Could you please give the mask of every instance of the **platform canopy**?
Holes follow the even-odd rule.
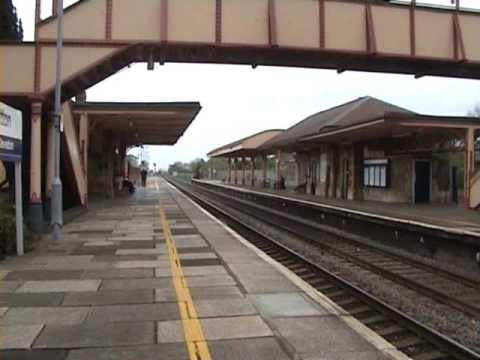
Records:
[[[210,151],[207,155],[212,158],[217,157],[242,157],[244,156],[249,157],[263,153],[264,152],[259,150],[262,145],[267,142],[274,138],[283,132],[285,130],[279,129],[270,129],[252,135],[225,145]]]
[[[82,114],[87,114],[91,125],[91,131],[101,130],[110,133],[112,137],[120,139],[128,146],[141,144],[150,145],[174,145],[184,133],[201,110],[201,106],[199,102],[104,102],[73,102],[72,107],[74,116],[78,117]]]
[[[373,118],[368,120],[355,122],[341,126],[330,128],[325,128],[317,133],[305,137],[300,140],[301,143],[319,142],[328,143],[336,143],[369,141],[384,138],[394,139],[397,138],[415,138],[426,137],[431,139],[437,137],[452,137],[463,138],[465,135],[465,130],[469,128],[480,129],[480,118],[470,117],[446,116],[426,115],[410,113],[393,112],[385,113],[381,118]]]

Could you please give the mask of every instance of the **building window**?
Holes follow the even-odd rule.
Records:
[[[370,159],[364,161],[364,186],[369,187],[373,187],[386,188],[390,186],[390,161],[387,159]]]

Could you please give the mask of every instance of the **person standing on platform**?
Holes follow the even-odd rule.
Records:
[[[146,183],[147,179],[148,171],[146,167],[146,165],[144,161],[142,161],[141,173],[141,177],[142,187],[146,188]]]

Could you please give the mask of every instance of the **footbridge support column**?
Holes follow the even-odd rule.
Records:
[[[31,104],[31,118],[30,159],[30,173],[29,220],[32,231],[39,233],[44,230],[43,203],[42,200],[42,134],[41,128],[42,122],[42,101],[33,100]]]

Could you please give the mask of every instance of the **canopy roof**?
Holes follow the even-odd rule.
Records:
[[[78,117],[83,113],[86,113],[94,130],[100,129],[111,133],[113,137],[118,138],[128,146],[140,144],[151,145],[174,145],[184,133],[201,110],[201,106],[199,102],[137,102],[133,103],[129,102],[74,102],[72,105],[74,115]]]
[[[284,130],[280,129],[269,129],[271,130],[266,130],[247,137],[222,146],[211,151],[207,155],[210,157],[222,157],[245,156],[250,156],[254,153],[258,153],[258,149],[266,142],[274,138],[280,134],[282,134]]]
[[[310,116],[286,130],[280,135],[262,145],[262,149],[267,150],[279,149],[278,148],[295,150],[301,140],[308,136],[312,136],[322,131],[336,129],[361,123],[373,119],[377,119],[383,117],[386,113],[393,112],[413,115],[415,113],[403,108],[388,103],[372,97],[360,97],[355,100],[317,113]]]
[[[306,144],[314,142],[331,143],[341,143],[348,142],[365,141],[382,138],[393,138],[426,136],[430,137],[437,136],[454,135],[460,137],[465,136],[465,129],[471,127],[476,129],[480,129],[480,118],[470,117],[440,116],[400,113],[391,112],[393,113],[386,113],[381,117],[375,118],[359,123],[352,124],[336,128],[326,128],[316,134],[311,135],[300,139],[300,143]]]

